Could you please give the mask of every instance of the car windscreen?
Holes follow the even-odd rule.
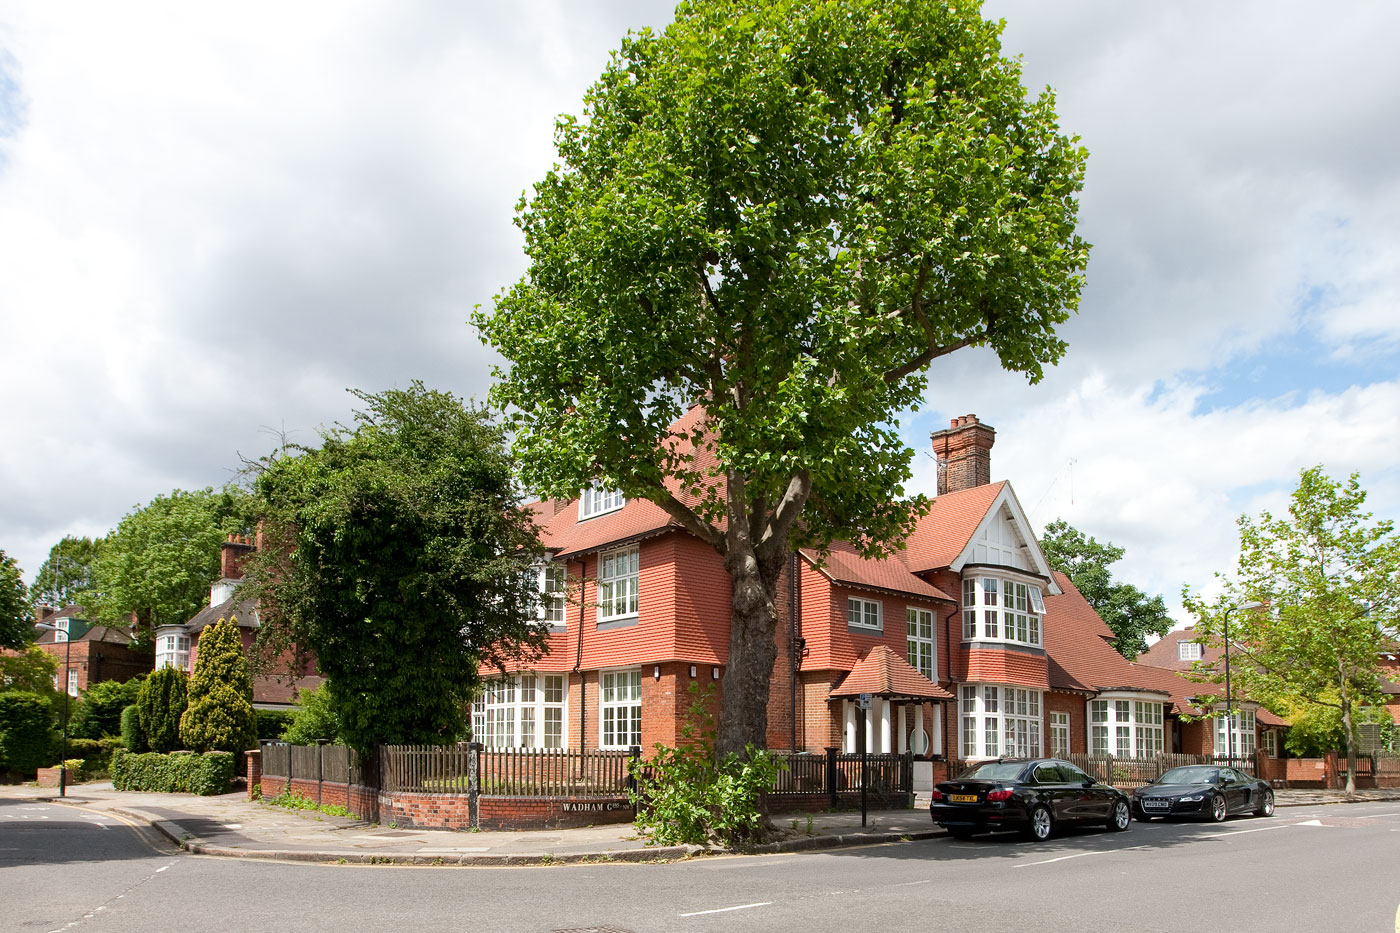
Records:
[[[1026,766],[1026,762],[988,762],[977,766],[961,775],[961,779],[971,779],[1005,781],[1017,780]]]
[[[1218,773],[1217,769],[1203,766],[1189,766],[1171,769],[1164,773],[1155,783],[1188,785],[1193,784],[1207,784],[1212,782]]]

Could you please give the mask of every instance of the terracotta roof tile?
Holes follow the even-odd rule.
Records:
[[[929,512],[920,518],[905,545],[904,562],[912,572],[920,572],[950,566],[965,549],[996,498],[1007,485],[1006,480],[986,485],[944,494],[933,498]]]
[[[823,563],[818,565],[816,552],[802,549],[803,556],[829,578],[838,583],[915,595],[951,602],[957,602],[946,593],[911,573],[902,558],[902,553],[879,559],[863,558],[855,547],[845,542],[833,542]]]
[[[921,699],[953,700],[953,695],[921,674],[887,645],[881,644],[871,649],[864,658],[860,659],[838,687],[833,688],[828,695],[832,698],[857,696],[864,693],[885,697]]]

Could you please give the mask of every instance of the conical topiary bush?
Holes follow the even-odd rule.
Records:
[[[188,707],[180,721],[180,735],[185,747],[200,752],[218,750],[238,753],[257,746],[256,721],[252,705],[251,678],[235,616],[230,616],[206,628],[199,639],[195,663],[189,682]]]

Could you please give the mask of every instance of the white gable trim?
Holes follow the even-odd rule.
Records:
[[[1059,595],[1063,592],[1055,582],[1052,572],[1029,522],[1009,482],[1006,482],[969,538],[963,550],[950,566],[951,570],[961,573],[963,567],[970,562],[975,547],[994,522],[999,521],[1004,507],[1009,513],[1018,533],[1027,544],[1026,550],[1033,566],[1034,572],[1048,579],[1047,594]]]

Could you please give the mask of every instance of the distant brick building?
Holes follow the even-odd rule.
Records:
[[[118,628],[97,624],[85,618],[86,608],[76,605],[69,605],[58,609],[42,605],[37,608],[36,621],[55,626],[58,631],[43,631],[36,643],[39,648],[57,660],[60,666],[55,676],[55,689],[77,696],[93,684],[105,681],[123,682],[152,670],[153,654],[152,649],[137,647],[129,633]]]

